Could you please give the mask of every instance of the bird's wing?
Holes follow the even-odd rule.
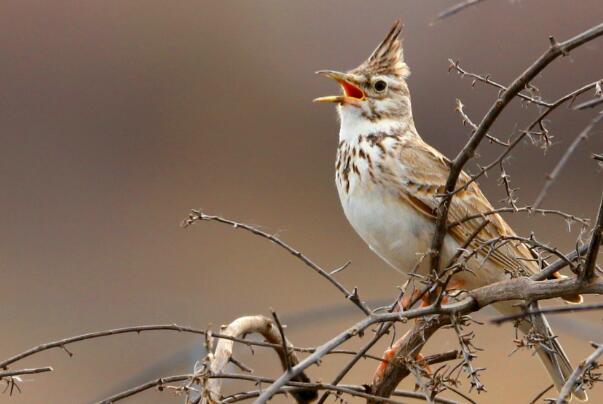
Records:
[[[394,153],[387,154],[384,163],[384,180],[399,189],[399,196],[426,216],[435,219],[441,199],[438,195],[442,194],[449,172],[450,161],[435,149],[420,140],[413,140],[400,143]],[[485,242],[501,237],[513,237],[515,233],[499,214],[492,214],[470,220],[462,220],[475,215],[480,215],[493,210],[492,206],[480,190],[478,184],[473,182],[453,197],[449,210],[448,223],[463,222],[449,229],[449,234],[455,238],[461,245],[482,225],[484,220],[488,219],[488,224],[481,230],[469,247],[473,249],[483,246]],[[495,243],[492,248],[482,248],[480,255],[497,264],[506,271],[515,276],[532,274],[538,271],[539,264],[535,261],[532,253],[525,244],[514,240]],[[463,171],[457,182],[457,187],[469,183],[470,177]]]

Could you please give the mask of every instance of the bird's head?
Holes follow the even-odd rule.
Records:
[[[368,59],[356,68],[345,73],[331,70],[324,70],[316,73],[338,81],[344,93],[340,95],[316,98],[314,102],[330,102],[338,104],[338,109],[343,121],[347,116],[374,121],[382,119],[400,119],[410,115],[410,100],[406,79],[410,73],[408,67],[404,62],[401,42],[399,38],[401,27],[400,21],[397,21],[384,39],[371,54]]]

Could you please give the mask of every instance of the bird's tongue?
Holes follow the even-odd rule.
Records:
[[[362,99],[364,96],[364,94],[361,89],[360,89],[352,84],[345,81],[341,81],[340,83],[343,89],[346,96],[358,99]]]

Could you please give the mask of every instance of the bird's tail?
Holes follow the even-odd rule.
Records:
[[[522,320],[519,326],[520,331],[527,335],[535,331],[543,340],[535,348],[539,358],[550,376],[557,390],[560,391],[572,373],[573,369],[566,354],[554,334],[547,320],[543,314],[535,314],[528,320]],[[572,392],[573,397],[580,401],[588,401],[588,397],[584,389],[579,388],[575,388]]]
[[[525,318],[518,324],[519,331],[528,336],[533,335],[540,340],[535,349],[540,360],[550,377],[556,389],[560,391],[573,371],[572,367],[567,356],[558,340],[555,336],[547,320],[543,314],[535,314]],[[497,310],[505,315],[516,314],[519,312],[516,302],[501,302],[494,305]],[[588,397],[585,391],[580,388],[575,388],[572,392],[573,397],[580,401],[588,401]],[[537,305],[532,305],[531,309],[537,309]]]

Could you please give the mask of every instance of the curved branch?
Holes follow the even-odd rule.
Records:
[[[242,229],[256,235],[269,240],[276,244],[297,258],[320,275],[327,279],[328,281],[344,294],[346,298],[354,303],[364,314],[368,315],[372,312],[359,297],[356,289],[350,291],[338,281],[330,274],[302,253],[275,236],[250,225],[233,221],[219,216],[209,215],[197,210],[192,210],[188,218],[182,222],[182,227],[187,227],[198,221],[214,221],[220,223],[229,225],[236,229]]]
[[[270,343],[278,345],[276,350],[283,368],[286,372],[290,371],[291,367],[299,363],[297,356],[289,347],[293,346],[286,340],[280,323],[276,323],[264,316],[258,315],[254,316],[247,316],[239,318],[230,323],[223,331],[223,335],[239,338],[252,333],[259,333]],[[204,369],[192,380],[200,379],[203,384],[202,404],[215,403],[220,401],[222,378],[206,378],[201,374],[207,371],[209,376],[222,373],[233,353],[234,341],[219,338],[214,354],[208,355],[209,361],[208,367]],[[292,394],[298,403],[307,403],[315,399],[318,394],[314,391],[300,391]],[[300,382],[310,382],[309,378],[302,372],[289,380]]]
[[[206,331],[174,324],[163,324],[159,325],[151,325],[127,327],[84,334],[55,341],[42,344],[0,362],[0,369],[6,369],[7,366],[20,360],[43,351],[55,348],[60,348],[66,350],[65,346],[80,341],[108,336],[134,332],[137,333],[148,331],[165,330],[169,330],[181,332],[185,332],[204,335]],[[70,356],[73,354],[67,351]]]

